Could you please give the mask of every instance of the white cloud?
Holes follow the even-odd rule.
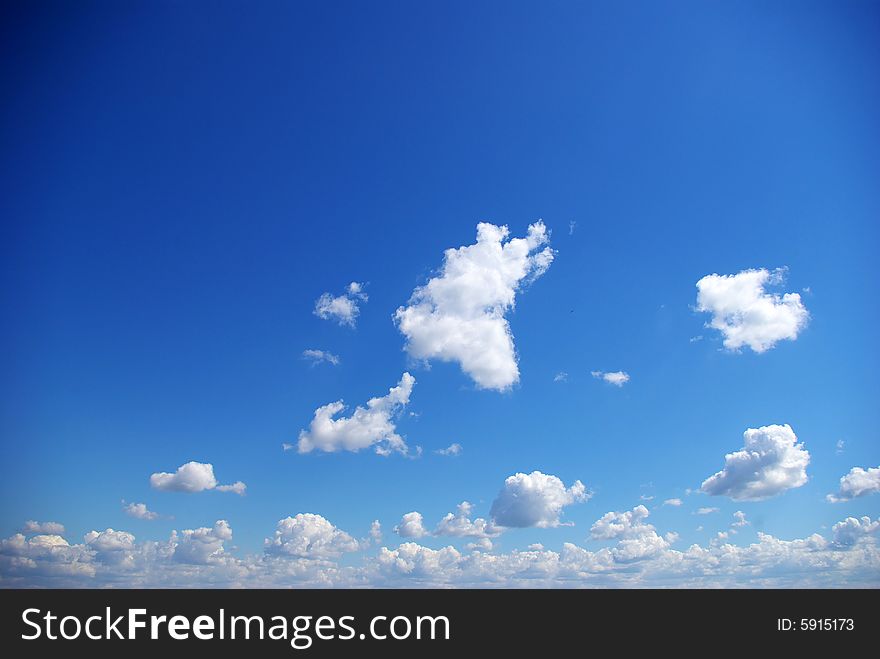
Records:
[[[476,244],[446,250],[443,264],[439,273],[414,291],[408,305],[397,309],[395,319],[399,329],[406,338],[406,350],[413,359],[428,361],[434,359],[457,362],[481,389],[505,390],[519,381],[519,373],[512,332],[505,314],[514,307],[516,294],[523,285],[541,276],[553,262],[554,252],[549,246],[538,251],[549,239],[545,225],[540,220],[529,227],[527,237],[510,239],[508,227],[482,223],[477,225],[477,240]]]
[[[568,373],[564,372],[559,372],[554,376],[553,381],[556,382],[567,382],[568,380]]]
[[[179,533],[173,531],[171,542],[174,546],[173,561],[190,564],[208,564],[219,560],[223,558],[225,551],[224,543],[232,539],[232,530],[226,520],[217,520],[212,528],[203,527],[195,529],[184,530]]]
[[[420,538],[429,534],[423,523],[423,516],[417,510],[403,515],[400,523],[393,529],[395,533],[404,538]]]
[[[465,501],[458,505],[456,513],[449,513],[443,517],[434,531],[434,535],[441,536],[483,538],[489,538],[499,536],[503,530],[490,521],[482,518],[470,519],[473,508],[472,504]]]
[[[869,516],[864,516],[859,519],[849,517],[842,521],[835,524],[832,528],[832,542],[836,545],[842,547],[851,547],[855,545],[859,539],[875,532],[880,528],[880,520],[872,521]]]
[[[720,512],[720,509],[716,507],[701,507],[696,510],[694,514],[699,515],[706,515],[715,513]]]
[[[701,490],[707,494],[727,496],[735,500],[761,500],[804,485],[807,481],[806,469],[810,460],[809,452],[798,441],[791,427],[787,424],[766,426],[756,429],[747,429],[744,434],[744,449],[726,455],[724,469],[703,481]]]
[[[831,528],[828,539],[818,534],[787,541],[759,531],[756,542],[742,547],[730,543],[729,537],[713,537],[706,547],[695,544],[680,550],[671,547],[678,537],[673,533],[660,534],[647,520],[648,510],[638,506],[631,511],[608,513],[593,525],[597,539],[611,544],[592,551],[566,542],[560,551],[547,551],[541,543],[503,553],[490,552],[488,539],[476,539],[463,551],[451,546],[433,549],[408,541],[395,548],[381,547],[343,565],[335,561],[345,553],[369,549],[373,543],[359,543],[318,515],[300,515],[280,522],[274,538],[267,539],[265,552],[238,557],[225,546],[233,539],[230,527],[223,519],[208,527],[172,533],[168,542],[137,541],[131,533],[110,529],[88,533],[81,544],[71,544],[57,533],[29,537],[19,533],[0,541],[0,587],[221,587],[225,588],[288,587],[602,587],[773,587],[880,587],[880,549],[876,538],[880,522],[867,517],[846,519]]]
[[[839,492],[836,494],[831,494],[827,495],[827,500],[834,503],[850,500],[854,498],[880,492],[880,467],[864,469],[860,467],[853,467],[848,474],[844,475],[840,480]]]
[[[629,381],[630,377],[626,372],[620,371],[612,372],[592,371],[591,373],[594,378],[603,380],[608,383],[618,387],[621,387]]]
[[[607,513],[593,524],[590,531],[591,538],[598,540],[618,540],[618,545],[610,550],[611,555],[615,561],[625,563],[644,559],[654,555],[668,548],[671,542],[676,538],[676,534],[670,534],[665,538],[657,534],[654,526],[645,522],[650,513],[644,505],[638,505],[630,511],[622,512],[611,512]]]
[[[123,500],[123,511],[129,516],[137,519],[148,520],[154,520],[159,518],[158,514],[149,510],[146,504],[142,503],[130,503],[126,504]]]
[[[697,311],[712,313],[712,317],[706,326],[720,331],[724,337],[723,346],[731,351],[747,346],[759,354],[770,349],[781,340],[795,340],[800,332],[808,323],[809,315],[798,293],[774,294],[765,291],[765,286],[782,283],[784,270],[769,271],[765,269],[743,271],[735,275],[707,275],[698,281]]]
[[[491,507],[491,517],[497,525],[508,527],[554,527],[560,524],[560,516],[565,506],[585,501],[592,495],[586,491],[585,485],[578,480],[568,489],[557,476],[544,474],[539,471],[534,471],[530,474],[518,473],[507,478],[502,488]]]
[[[655,498],[654,495],[646,495],[642,494],[644,495],[640,495],[639,499],[642,501],[649,502],[653,500]]]
[[[27,535],[36,534],[62,535],[65,533],[65,529],[64,525],[56,522],[39,522],[32,520],[28,520],[22,528],[22,533]]]
[[[237,481],[232,484],[222,485],[218,485],[216,488],[217,491],[224,492],[231,492],[236,494],[240,496],[244,496],[247,488],[246,484],[241,481]]]
[[[436,454],[444,456],[457,456],[461,454],[462,450],[462,446],[457,443],[453,443],[446,448],[434,451]]]
[[[356,282],[351,282],[343,295],[334,296],[326,292],[319,297],[315,304],[314,314],[320,318],[334,320],[341,325],[354,327],[360,311],[359,306],[359,301],[367,301],[368,297],[363,291],[364,284]]]
[[[492,541],[487,537],[483,537],[476,541],[467,544],[466,547],[469,551],[476,551],[487,552],[492,551],[494,546]]]
[[[152,474],[150,478],[150,484],[155,489],[166,491],[193,493],[214,489],[233,492],[237,494],[243,494],[246,486],[239,481],[231,485],[219,485],[214,475],[212,464],[192,461],[179,467],[175,473],[160,472]]]
[[[375,452],[381,455],[387,455],[394,451],[406,454],[408,449],[402,437],[397,434],[394,417],[408,404],[415,381],[414,377],[405,371],[397,386],[391,388],[387,395],[369,400],[366,407],[357,407],[350,417],[333,418],[346,408],[342,400],[322,406],[317,409],[308,429],[300,432],[298,442],[298,453],[306,453],[316,449],[327,452],[342,450],[355,451],[375,445]]]
[[[746,518],[746,514],[742,511],[735,511],[733,515],[735,521],[730,525],[733,527],[742,527],[746,526],[750,524]]]
[[[305,349],[302,354],[303,358],[310,361],[312,366],[325,362],[335,366],[340,363],[340,358],[336,355],[327,351],[316,349]]]
[[[667,499],[663,502],[663,505],[677,507],[681,506],[683,502],[680,498],[673,498]]]
[[[293,517],[288,517],[279,521],[273,539],[266,538],[264,542],[265,552],[269,554],[291,556],[302,558],[334,558],[344,553],[357,552],[361,546],[352,536],[336,527],[322,516],[314,514],[300,514]]]
[[[382,535],[381,524],[379,520],[374,520],[371,524],[369,535],[370,539],[374,542],[380,542],[382,539]]]
[[[836,454],[840,454],[844,452],[845,445],[845,441],[841,439],[839,439],[836,443]]]

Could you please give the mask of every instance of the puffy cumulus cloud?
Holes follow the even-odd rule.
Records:
[[[428,535],[428,531],[424,526],[422,514],[416,511],[412,511],[403,515],[399,524],[394,527],[394,532],[401,537],[406,538],[420,538]]]
[[[223,520],[217,520],[212,528],[203,527],[172,533],[171,544],[174,544],[173,560],[180,563],[205,564],[222,560],[225,551],[224,542],[232,540],[232,530],[227,521]]]
[[[699,280],[696,285],[698,290],[696,310],[713,315],[706,326],[718,330],[724,336],[723,345],[730,350],[739,350],[745,345],[759,354],[774,347],[780,340],[794,340],[809,321],[809,314],[798,293],[787,293],[782,296],[765,291],[766,286],[782,283],[784,276],[782,269],[771,272],[765,269],[743,271],[735,275],[708,275]]]
[[[149,510],[146,504],[142,503],[127,503],[122,501],[124,514],[137,519],[148,520],[154,520],[159,518],[158,513]]]
[[[371,541],[376,542],[381,542],[382,536],[381,524],[379,520],[374,520],[371,524],[369,535]]]
[[[860,467],[853,467],[848,474],[844,475],[840,480],[839,493],[827,495],[827,500],[834,503],[851,500],[851,499],[875,493],[880,492],[880,467],[864,469]]]
[[[630,380],[630,376],[625,371],[608,372],[596,371],[592,371],[591,374],[594,378],[602,380],[617,387],[621,387]]]
[[[832,540],[835,545],[841,547],[851,547],[857,544],[860,538],[876,532],[880,527],[880,520],[876,520],[872,521],[869,516],[864,516],[858,519],[851,517],[835,524],[832,528]]]
[[[327,351],[316,349],[305,349],[302,354],[303,358],[309,361],[312,366],[325,362],[335,366],[340,363],[340,357]]]
[[[321,295],[315,302],[314,314],[322,319],[335,321],[339,324],[354,328],[360,311],[358,302],[367,301],[368,297],[363,290],[364,284],[357,282],[351,282],[343,294],[336,296],[326,292]]]
[[[352,536],[336,527],[321,515],[306,513],[301,513],[293,517],[288,517],[279,521],[273,538],[265,538],[264,545],[266,554],[289,556],[301,558],[334,558],[344,553],[359,551],[360,545]]]
[[[23,534],[27,535],[36,534],[63,535],[65,532],[65,528],[63,524],[56,522],[39,522],[32,520],[28,520],[23,526],[21,530]]]
[[[452,457],[460,455],[463,449],[461,445],[457,443],[453,443],[446,448],[435,450],[434,453],[439,455],[446,456],[452,456]]]
[[[374,445],[376,454],[387,455],[395,451],[406,454],[408,448],[402,437],[396,433],[395,417],[408,404],[415,381],[414,377],[405,371],[396,387],[391,388],[387,395],[370,399],[365,407],[358,406],[349,417],[334,418],[346,408],[341,400],[319,407],[316,411],[308,429],[300,432],[297,445],[299,453],[307,453],[313,450],[332,452],[340,450],[357,451]]]
[[[478,223],[476,244],[446,250],[441,271],[424,285],[415,289],[407,305],[396,309],[395,322],[406,339],[406,351],[414,359],[428,361],[434,359],[458,363],[463,371],[482,389],[506,390],[519,381],[517,358],[510,326],[505,316],[514,306],[516,294],[524,284],[532,281],[546,272],[554,258],[554,251],[547,245],[549,237],[544,223],[539,221],[529,226],[527,237],[509,239],[509,228],[486,223]]]
[[[441,536],[466,537],[486,539],[499,535],[504,529],[497,527],[494,522],[482,518],[470,519],[473,507],[468,501],[458,504],[456,513],[449,513],[442,518],[435,529],[434,535]]]
[[[219,485],[214,475],[213,465],[209,463],[202,463],[191,461],[179,467],[175,473],[160,472],[152,474],[150,478],[150,485],[157,490],[193,493],[214,489],[220,491],[229,491],[239,494],[243,494],[246,486],[239,481],[232,485]]]
[[[87,547],[95,551],[95,558],[102,563],[120,566],[134,566],[136,553],[135,536],[128,532],[116,530],[109,528],[104,531],[91,531],[84,536],[84,542]]]
[[[566,542],[559,551],[551,551],[538,544],[504,553],[490,552],[489,543],[479,538],[462,550],[451,546],[433,549],[408,541],[395,548],[383,547],[374,550],[344,534],[317,515],[281,520],[275,539],[267,540],[266,552],[238,557],[224,547],[233,534],[226,523],[220,520],[212,527],[172,533],[168,542],[136,541],[129,533],[111,530],[88,533],[81,544],[70,544],[62,536],[45,534],[28,538],[21,533],[0,541],[0,587],[254,587],[689,587],[880,587],[880,551],[876,542],[879,520],[849,518],[832,527],[830,540],[817,533],[802,539],[785,540],[760,532],[756,543],[738,547],[725,538],[713,539],[706,547],[695,544],[680,550],[672,547],[677,537],[672,533],[660,534],[647,520],[646,511],[637,507],[630,511],[609,513],[595,523],[598,538],[611,545],[592,550]],[[341,553],[358,549],[371,551],[343,566],[335,561]]]
[[[766,426],[756,429],[747,429],[744,434],[744,446],[741,450],[725,455],[725,468],[703,481],[701,489],[706,494],[727,496],[735,500],[762,500],[803,485],[807,482],[806,469],[810,460],[810,455],[803,445],[798,443],[797,437],[788,424]]]
[[[578,480],[568,489],[557,476],[544,474],[539,471],[534,471],[530,474],[518,473],[507,478],[501,490],[492,505],[490,514],[493,520],[498,526],[509,527],[553,527],[560,525],[560,516],[566,506],[588,500],[590,496],[582,482]]]

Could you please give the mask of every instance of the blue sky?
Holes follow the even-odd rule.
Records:
[[[877,519],[880,495],[865,495],[835,505],[825,500],[851,468],[880,464],[877,362],[880,141],[878,9],[869,2],[480,3],[220,3],[49,4],[8,10],[2,43],[2,325],[0,537],[12,537],[26,520],[63,522],[71,545],[93,530],[124,529],[141,541],[165,542],[173,529],[198,529],[226,519],[234,531],[231,556],[259,555],[281,518],[314,512],[359,539],[380,519],[387,548],[405,542],[392,531],[404,513],[419,510],[429,528],[466,499],[484,519],[509,475],[537,471],[590,489],[590,500],[566,506],[558,527],[510,529],[492,541],[502,554],[537,543],[558,552],[565,542],[595,550],[605,545],[589,529],[604,514],[645,505],[659,533],[677,532],[674,547],[708,546],[741,509],[751,522],[728,541],[746,547],[762,532],[787,540],[823,534],[846,517]],[[540,218],[548,230],[554,261],[541,277],[516,287],[516,306],[506,313],[518,358],[519,380],[504,391],[482,389],[455,362],[413,360],[393,313],[442,268],[444,250],[474,244],[478,221],[507,226],[518,239]],[[709,314],[696,311],[699,279],[762,268],[787,270],[770,294],[798,293],[810,322],[766,351],[726,350]],[[406,370],[417,380],[408,404],[393,423],[417,458],[359,452],[286,452],[322,405],[343,399],[349,413],[395,385]],[[744,430],[788,423],[810,455],[806,483],[757,502],[695,492],[743,443]],[[149,477],[192,461],[212,464],[219,483],[246,482],[246,496],[210,491],[192,494],[156,490]],[[366,284],[354,328],[313,314],[319,295],[341,295],[352,280]],[[121,500],[146,503],[161,519],[134,519],[122,512]],[[591,376],[591,371],[625,371],[631,379],[620,388]],[[423,537],[425,548],[465,547],[467,538]],[[306,348],[338,354],[339,364],[309,365]],[[433,454],[454,442],[464,448],[458,457]],[[338,559],[347,566],[370,560],[353,551]]]

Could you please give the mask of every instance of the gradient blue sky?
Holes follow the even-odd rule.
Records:
[[[418,509],[431,526],[465,498],[485,517],[506,476],[537,469],[594,490],[592,500],[565,509],[570,527],[515,530],[499,539],[498,547],[589,545],[589,526],[607,511],[631,509],[645,496],[684,498],[684,506],[651,511],[656,526],[703,545],[741,509],[752,522],[736,542],[752,542],[758,529],[782,538],[805,537],[849,516],[878,515],[879,495],[834,505],[824,501],[850,467],[880,464],[878,378],[880,163],[880,13],[871,2],[716,2],[142,3],[88,2],[7,7],[0,40],[2,265],[0,537],[10,536],[28,519],[63,521],[73,539],[92,529],[123,528],[146,540],[228,519],[240,552],[258,552],[280,518],[300,512],[317,512],[358,538],[381,519],[388,544],[401,514]],[[441,265],[443,250],[473,243],[477,221],[507,224],[515,237],[543,217],[558,255],[549,271],[519,295],[511,320],[522,380],[508,393],[480,390],[456,365],[434,362],[429,370],[408,360],[391,314]],[[801,335],[762,354],[723,351],[720,337],[694,309],[697,281],[706,274],[787,266],[786,291],[800,292],[812,319]],[[351,407],[386,392],[408,369],[418,382],[397,430],[426,453],[418,460],[359,453],[297,455],[280,449],[308,425],[316,407],[342,398]],[[740,449],[745,428],[788,422],[811,454],[808,484],[764,502],[738,502],[686,492],[722,467],[725,453]],[[157,492],[148,477],[191,460],[212,463],[220,482],[246,481],[248,496]],[[355,280],[369,283],[355,330],[314,316],[315,298]],[[144,522],[124,516],[122,498],[175,518]],[[300,354],[309,347],[332,351],[342,363],[310,367]],[[620,389],[591,378],[592,370],[626,370],[632,380]],[[454,441],[464,448],[455,459],[431,454]],[[720,506],[715,516],[693,516],[700,506]]]

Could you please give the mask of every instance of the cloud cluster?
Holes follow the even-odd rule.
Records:
[[[150,483],[153,488],[158,490],[191,493],[195,493],[207,490],[215,489],[222,492],[231,492],[241,495],[245,494],[246,486],[243,482],[239,481],[229,485],[219,485],[214,475],[213,465],[209,463],[202,463],[191,461],[179,467],[175,473],[161,472],[153,473],[150,478]]]
[[[434,451],[434,453],[439,455],[446,456],[452,456],[452,457],[460,455],[462,451],[462,446],[458,443],[452,443],[447,447],[443,449],[439,449]]]
[[[557,476],[544,474],[539,471],[534,471],[530,474],[518,473],[507,478],[501,490],[492,505],[490,515],[497,525],[507,527],[538,527],[542,528],[559,526],[563,507],[588,500],[590,496],[582,482],[578,480],[568,489]]]
[[[396,387],[391,388],[387,395],[370,399],[365,407],[358,406],[349,417],[334,418],[346,408],[341,400],[320,407],[316,410],[308,430],[300,431],[297,447],[299,453],[307,453],[313,450],[332,452],[340,450],[356,451],[373,446],[376,453],[386,456],[395,451],[406,454],[408,448],[402,437],[396,433],[395,417],[408,403],[415,381],[414,377],[405,371]]]
[[[451,546],[432,549],[410,541],[363,555],[360,562],[343,566],[334,561],[344,554],[368,549],[372,543],[360,543],[319,515],[300,514],[279,521],[273,538],[266,538],[264,553],[236,557],[227,545],[232,540],[232,529],[221,519],[212,526],[172,533],[167,542],[137,541],[131,533],[111,529],[87,533],[80,544],[71,544],[58,534],[16,535],[0,541],[0,586],[94,587],[105,586],[140,587],[587,587],[724,587],[732,585],[756,587],[880,587],[880,554],[876,539],[880,520],[848,518],[833,526],[830,540],[817,533],[802,539],[784,540],[759,532],[757,542],[743,547],[715,540],[707,546],[694,545],[682,550],[674,549],[675,533],[660,534],[647,520],[648,509],[638,506],[629,511],[607,513],[594,523],[590,533],[596,541],[611,544],[592,551],[568,542],[555,552],[535,543],[527,549],[494,554],[489,539],[478,539],[464,551]]]
[[[597,371],[592,371],[591,374],[594,378],[600,379],[608,383],[618,387],[621,387],[630,380],[630,376],[624,371],[607,372]]]
[[[762,353],[774,347],[780,340],[794,340],[809,321],[809,314],[798,293],[788,293],[781,295],[766,292],[765,287],[782,283],[784,270],[751,269],[743,271],[735,275],[708,274],[695,284],[698,290],[696,310],[709,313],[713,316],[706,326],[720,331],[724,337],[723,346],[730,350],[738,350],[746,345],[755,352]]]
[[[803,485],[807,482],[806,469],[810,461],[810,455],[803,445],[798,443],[797,437],[788,424],[767,426],[756,429],[747,429],[744,434],[744,446],[741,450],[725,455],[725,468],[703,481],[701,491],[711,495],[723,495],[735,500],[762,500]]]
[[[875,493],[880,492],[880,467],[864,469],[860,467],[853,467],[850,472],[841,478],[838,493],[827,495],[827,500],[833,503],[843,502],[859,497]]]
[[[529,226],[526,238],[509,238],[509,228],[486,223],[478,223],[476,244],[446,250],[443,264],[438,274],[413,292],[408,304],[397,309],[394,319],[406,339],[406,350],[413,359],[428,361],[434,359],[458,363],[480,388],[505,390],[519,381],[519,373],[512,333],[506,315],[514,306],[516,294],[523,285],[543,275],[552,263],[555,252],[547,245],[549,238],[545,225],[539,221]]]

